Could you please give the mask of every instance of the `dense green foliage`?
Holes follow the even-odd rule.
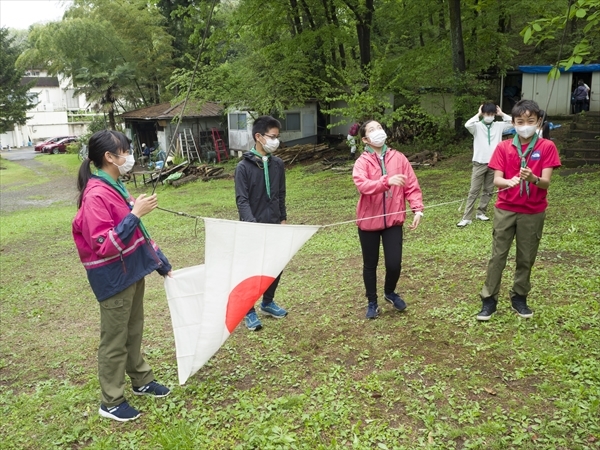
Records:
[[[346,118],[354,120],[383,116],[385,111],[398,111],[396,119],[387,116],[386,122],[397,122],[411,108],[420,108],[419,96],[426,92],[450,92],[456,95],[451,111],[459,124],[485,99],[499,100],[499,77],[519,64],[554,64],[562,57],[562,66],[598,60],[599,0],[576,0],[571,7],[563,0],[532,2],[528,0],[301,0],[280,0],[269,2],[258,0],[76,0],[61,22],[33,28],[29,37],[29,48],[20,60],[21,66],[44,63],[54,73],[62,72],[73,77],[81,90],[104,106],[113,127],[115,105],[129,108],[185,96],[191,83],[193,97],[202,100],[218,101],[229,107],[245,108],[262,113],[278,113],[309,100],[317,100],[326,114],[331,101],[342,100],[351,107],[342,112]],[[197,73],[193,74],[198,56],[199,62]]]
[[[26,111],[36,104],[28,93],[28,91],[32,84],[21,84],[21,72],[15,67],[15,63],[19,55],[20,51],[19,47],[15,43],[15,37],[11,36],[7,28],[0,28],[0,134],[13,130],[14,125],[22,125],[26,123]]]
[[[29,36],[29,47],[21,56],[18,63],[22,68],[45,66],[52,74],[60,74],[72,77],[77,90],[86,94],[88,100],[101,105],[108,116],[111,128],[115,128],[115,103],[120,102],[132,107],[154,104],[161,100],[161,91],[170,74],[171,64],[171,36],[162,28],[165,20],[155,7],[150,6],[146,0],[132,0],[116,2],[111,0],[75,0],[62,21],[33,27]]]

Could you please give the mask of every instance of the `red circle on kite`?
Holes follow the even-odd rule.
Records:
[[[275,279],[274,277],[260,275],[247,278],[234,287],[229,296],[228,301],[226,315],[226,327],[231,334],[235,328],[245,316],[250,309],[260,297],[269,287]]]

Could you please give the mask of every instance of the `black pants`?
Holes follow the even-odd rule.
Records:
[[[264,305],[268,305],[269,303],[273,302],[275,294],[275,292],[281,279],[282,271],[263,294],[262,302]],[[248,312],[247,314],[256,310],[252,307]]]
[[[375,231],[368,231],[358,230],[362,250],[363,260],[363,277],[366,290],[366,296],[369,302],[377,302],[377,269],[379,257],[380,240],[383,244],[385,267],[386,271],[384,289],[384,293],[388,294],[394,292],[401,273],[403,230],[402,226],[394,226],[383,230]]]

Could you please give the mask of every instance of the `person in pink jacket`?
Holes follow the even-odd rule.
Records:
[[[404,311],[407,306],[404,300],[395,292],[401,270],[403,233],[403,226],[406,216],[406,201],[414,214],[409,230],[416,230],[423,215],[422,193],[415,174],[408,160],[402,153],[387,147],[385,143],[387,136],[381,125],[375,120],[363,122],[358,134],[365,145],[365,150],[355,163],[353,171],[353,180],[360,194],[360,198],[357,207],[357,219],[358,231],[363,257],[363,276],[368,302],[366,319],[374,319],[379,315],[376,274],[379,257],[380,241],[383,245],[386,272],[384,288],[385,299],[398,311]]]
[[[157,207],[156,195],[147,196],[143,194],[136,199],[132,198],[118,177],[131,170],[134,164],[134,158],[130,151],[130,140],[122,133],[110,130],[102,130],[93,134],[89,140],[88,155],[80,167],[78,178],[78,210],[72,224],[72,234],[91,287],[99,304],[100,316],[100,342],[98,348],[98,375],[101,392],[100,416],[123,422],[133,420],[140,416],[140,412],[125,400],[125,372],[132,381],[132,394],[163,397],[171,393],[168,388],[156,382],[151,368],[144,359],[141,349],[144,323],[144,304],[145,276],[154,271],[163,276],[170,276],[172,267],[150,236],[140,219]],[[91,167],[92,162],[96,169],[93,173]]]

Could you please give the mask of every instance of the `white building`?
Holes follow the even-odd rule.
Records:
[[[68,116],[68,111],[80,111],[88,108],[84,94],[76,95],[70,79],[66,77],[49,77],[45,71],[27,71],[22,79],[22,85],[35,81],[35,85],[28,91],[36,100],[37,104],[27,113],[27,122],[24,126],[16,125],[14,130],[0,135],[0,146],[3,148],[8,146],[13,147],[26,146],[30,143],[34,144],[50,137],[61,135],[73,135],[77,136],[85,133],[85,124],[78,122],[69,123]]]

